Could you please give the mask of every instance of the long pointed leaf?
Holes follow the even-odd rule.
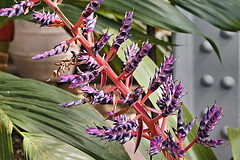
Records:
[[[88,105],[82,105],[79,107],[65,109],[57,105],[60,103],[77,100],[77,97],[63,90],[41,82],[29,79],[23,79],[1,72],[0,73],[0,109],[7,115],[14,125],[15,125],[30,133],[42,133],[50,135],[78,149],[96,159],[129,159],[129,157],[120,144],[114,145],[116,144],[110,143],[104,146],[104,142],[99,142],[86,133],[87,125],[92,125],[96,122],[101,125],[108,126],[108,125],[94,109]]]
[[[181,7],[195,15],[222,29],[232,31],[238,31],[240,28],[240,9],[239,11],[240,5],[240,1],[238,0],[206,0],[200,0],[196,1],[192,0],[170,0],[172,3]]]
[[[12,139],[11,137],[12,133],[13,125],[7,116],[7,114],[6,116],[0,108],[0,159],[3,160],[13,160],[13,152]],[[0,104],[1,106],[1,102]]]
[[[230,142],[232,152],[233,156],[233,159],[236,160],[240,160],[239,144],[240,142],[240,128],[230,127],[228,127],[228,134]]]
[[[143,120],[141,116],[138,120],[138,128],[136,140],[135,148],[134,153],[136,152],[140,144],[142,138],[143,128]]]
[[[67,159],[80,160],[93,160],[93,158],[81,151],[64,142],[61,141],[51,136],[43,134],[31,134],[24,132],[20,133],[24,135],[23,145],[25,154],[25,158],[31,160],[36,159],[43,160],[47,159],[56,160],[63,160]]]

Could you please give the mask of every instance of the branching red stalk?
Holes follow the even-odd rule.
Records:
[[[152,92],[149,90],[142,100],[140,104],[144,104],[145,102]]]
[[[183,147],[183,141],[180,136],[180,135],[177,137],[179,141],[179,145],[182,149]]]
[[[56,3],[55,3],[50,0],[42,0],[47,4],[48,4],[59,17],[63,22],[72,32],[77,38],[84,47],[85,47],[89,54],[91,56],[97,61],[100,66],[105,66],[109,77],[113,82],[119,90],[125,97],[131,93],[131,90],[120,80],[116,74],[109,65],[107,61],[110,56],[105,60],[98,55],[96,57],[92,51],[92,46],[90,42],[84,38],[84,37],[78,30],[76,26],[81,23],[81,18],[75,26],[68,20],[58,7]],[[147,113],[141,105],[141,108],[139,108],[139,105],[136,106],[137,101],[132,107],[133,107],[137,114],[143,114],[143,120],[145,124],[146,124],[153,135],[153,136],[157,136],[161,135],[163,138],[163,140],[166,139],[166,135],[162,132],[158,125],[154,124],[156,123],[151,123],[150,117],[149,117]],[[110,50],[111,55],[113,51]]]
[[[166,124],[167,117],[164,117],[162,123],[161,129],[164,133],[164,131]]]
[[[114,52],[118,52],[112,47],[109,52],[106,58],[106,61],[109,61],[110,58]]]
[[[195,138],[184,150],[186,152],[197,142],[195,141],[198,137],[197,135]]]

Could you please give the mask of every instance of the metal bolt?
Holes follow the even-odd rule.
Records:
[[[220,36],[225,39],[231,39],[235,34],[236,36],[236,32],[225,31],[221,30],[220,32]]]
[[[214,81],[214,79],[212,75],[206,74],[202,76],[201,80],[201,84],[206,87],[209,87],[213,85]]]
[[[222,78],[220,84],[222,88],[227,89],[231,89],[234,85],[235,87],[235,81],[233,77],[229,76],[226,76]]]
[[[201,43],[200,48],[200,50],[204,53],[209,53],[214,50],[213,49],[213,48],[210,43],[206,40],[205,40]]]

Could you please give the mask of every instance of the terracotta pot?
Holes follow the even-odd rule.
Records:
[[[59,68],[52,63],[71,56],[71,53],[69,52],[58,55],[41,60],[37,61],[30,60],[32,57],[40,53],[53,49],[56,45],[65,40],[71,39],[71,36],[62,28],[50,28],[52,27],[39,28],[39,25],[36,25],[33,23],[22,20],[15,20],[15,36],[13,41],[10,45],[9,52],[12,59],[17,69],[18,74],[22,77],[32,78],[43,81],[47,80],[52,74],[54,69]],[[70,50],[79,50],[79,47],[74,47]],[[72,69],[70,73],[74,70]]]

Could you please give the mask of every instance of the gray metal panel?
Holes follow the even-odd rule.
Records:
[[[212,138],[217,139],[221,138],[228,144],[228,140],[226,137],[226,126],[239,127],[240,123],[239,96],[239,67],[240,39],[239,33],[224,32],[202,20],[189,14],[186,15],[199,27],[202,32],[213,40],[217,45],[221,53],[222,61],[222,65],[220,62],[216,54],[203,37],[187,34],[175,34],[175,43],[182,45],[174,48],[174,52],[176,60],[176,67],[174,70],[174,76],[175,80],[181,80],[185,88],[185,92],[190,92],[182,99],[194,116],[198,116],[198,123],[201,119],[203,110],[209,105],[211,107],[215,102],[220,106],[224,107],[224,116],[210,134]],[[221,146],[214,150],[219,160],[229,160],[231,156],[230,146],[226,144],[223,148]]]

